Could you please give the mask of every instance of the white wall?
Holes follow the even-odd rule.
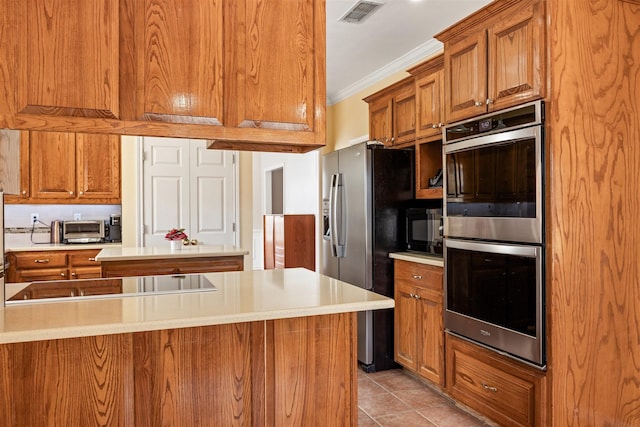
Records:
[[[262,218],[265,213],[265,185],[264,178],[267,171],[281,167],[283,168],[284,182],[284,214],[313,214],[316,218],[316,267],[319,263],[320,241],[319,243],[320,227],[319,215],[320,209],[320,186],[319,179],[320,152],[317,150],[304,154],[262,153],[253,153],[253,246],[254,250],[253,269],[263,269],[263,229]]]

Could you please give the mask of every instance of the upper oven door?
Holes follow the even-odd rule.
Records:
[[[444,229],[446,237],[454,237],[542,244],[543,184],[543,132],[541,124],[528,127],[480,136],[444,145],[445,182]]]

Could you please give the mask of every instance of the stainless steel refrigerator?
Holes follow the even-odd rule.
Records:
[[[393,264],[388,253],[404,250],[405,231],[404,210],[414,197],[414,151],[410,149],[388,149],[376,144],[361,143],[323,155],[323,208],[322,273],[383,295],[393,297]],[[389,369],[397,366],[393,359],[393,310],[377,310],[358,313],[358,359],[362,368],[369,372]]]

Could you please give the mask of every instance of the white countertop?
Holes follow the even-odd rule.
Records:
[[[102,262],[107,261],[146,260],[150,259],[181,258],[215,257],[218,256],[229,256],[248,255],[249,252],[238,247],[225,245],[197,245],[183,246],[176,250],[172,250],[168,242],[164,246],[141,247],[127,247],[117,246],[104,248],[96,257],[96,261]]]
[[[5,248],[5,252],[32,251],[70,250],[95,249],[122,247],[121,243],[98,243],[76,244],[67,244],[57,243],[59,244],[48,243],[49,234],[40,233],[34,234],[32,243],[30,234],[26,233],[18,234],[6,234],[4,240]]]
[[[203,274],[218,290],[212,291],[152,295],[75,299],[66,301],[19,303],[0,308],[0,343],[24,342],[86,336],[212,325],[360,311],[393,308],[395,303],[392,299],[302,268],[216,273]],[[123,286],[127,286],[126,280],[137,280],[141,278],[123,278]]]
[[[391,258],[412,262],[436,266],[440,267],[444,267],[444,263],[443,258],[431,255],[418,253],[414,252],[400,252],[398,253],[390,253],[389,256]]]

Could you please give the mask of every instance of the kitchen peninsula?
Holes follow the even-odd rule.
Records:
[[[168,246],[134,247],[128,247],[116,246],[103,248],[95,257],[96,261],[101,263],[103,277],[147,276],[152,275],[203,273],[229,271],[242,271],[244,267],[244,258],[249,252],[233,246],[223,245],[194,245],[184,246],[176,250],[172,249]]]
[[[140,295],[58,299],[54,302],[17,302],[0,309],[0,393],[7,397],[0,402],[0,424],[5,425],[39,425],[45,422],[58,425],[264,425],[268,426],[314,424],[350,426],[357,424],[356,311],[393,308],[393,300],[305,269],[229,272],[186,276],[209,282],[212,286],[203,291]],[[152,278],[122,278],[126,281]]]

